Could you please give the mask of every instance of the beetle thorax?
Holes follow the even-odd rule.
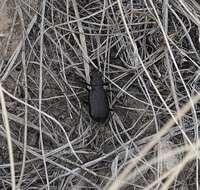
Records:
[[[91,77],[91,86],[103,86],[104,84],[103,80],[102,79],[102,74],[98,71],[94,71],[96,72],[92,72]]]

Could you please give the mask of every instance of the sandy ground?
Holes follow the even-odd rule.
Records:
[[[19,41],[20,37],[20,33],[21,33],[19,25],[19,19],[14,16],[15,15],[14,4],[9,1],[1,1],[0,4],[0,54],[1,60],[3,59],[7,59],[11,56]]]
[[[8,0],[1,0],[0,3],[0,60],[4,59],[5,60],[9,59],[13,52],[17,46],[22,36],[22,28],[20,19],[18,11],[16,8],[14,1]],[[25,0],[27,1],[22,1],[26,4],[29,9],[29,13],[33,15],[33,11],[31,10],[36,10],[37,8],[37,0],[29,1],[31,0]]]

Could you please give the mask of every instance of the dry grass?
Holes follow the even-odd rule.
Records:
[[[137,190],[142,189],[183,189],[191,190],[199,188],[199,102],[199,69],[200,61],[199,26],[200,4],[194,0],[155,0],[109,1],[91,0],[73,1],[61,0],[57,1],[45,0],[41,1],[31,0],[3,0],[0,4],[0,30],[1,54],[0,75],[1,80],[0,93],[2,118],[0,128],[0,189],[46,189],[50,190],[81,189],[133,189]],[[94,67],[98,68],[104,75],[105,81],[109,82],[108,89],[108,94],[110,105],[114,110],[111,114],[109,122],[102,124],[92,121],[88,113],[87,94],[83,81],[90,82],[89,72]]]

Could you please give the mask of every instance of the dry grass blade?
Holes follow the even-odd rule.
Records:
[[[78,8],[76,1],[77,0],[73,0],[72,3],[73,3],[73,7],[75,12],[76,17],[78,20],[77,19],[77,24],[79,29],[80,35],[80,39],[83,51],[82,49],[82,52],[84,60],[82,61],[84,61],[84,65],[86,76],[86,80],[87,82],[91,81],[89,79],[89,72],[90,72],[89,68],[88,59],[88,55],[86,41],[84,34],[84,31],[82,26],[81,21],[79,21],[80,18]]]
[[[5,99],[4,96],[2,89],[2,85],[0,82],[0,98],[2,111],[2,115],[5,128],[6,133],[7,145],[8,143],[9,157],[10,164],[11,178],[12,190],[15,190],[16,188],[15,170],[14,165],[14,156],[13,151],[11,138],[11,134],[9,124],[7,112]]]
[[[152,141],[147,144],[141,151],[139,155],[135,158],[129,161],[128,165],[126,167],[123,171],[114,181],[110,186],[108,189],[109,190],[115,190],[119,188],[120,188],[121,185],[123,185],[124,181],[130,172],[137,164],[137,163],[141,161],[142,159],[155,144],[159,141],[161,137],[165,135],[168,131],[175,123],[174,118],[171,118],[162,128],[152,140]],[[181,119],[191,108],[193,104],[195,104],[200,100],[200,96],[198,93],[197,95],[191,98],[187,104],[185,104],[175,116],[175,120]],[[172,181],[170,180],[169,180],[170,182]]]
[[[43,52],[44,54],[43,46],[44,26],[44,19],[46,3],[46,0],[44,0],[42,4],[42,12],[40,36],[40,70],[39,68],[40,73],[39,80],[40,80],[39,85],[39,110],[38,115],[39,119],[40,137],[40,141],[42,153],[43,160],[45,173],[47,188],[49,190],[50,190],[49,183],[49,177],[47,167],[45,154],[44,149],[44,145],[42,131],[42,116],[41,112],[42,108],[42,104],[43,88]]]
[[[179,0],[175,1],[167,0],[120,0],[114,1],[108,0],[61,0],[57,1],[49,0],[2,0],[0,5],[0,79],[5,99],[14,159],[13,163],[7,163],[10,154],[7,142],[7,134],[1,118],[0,133],[0,189],[11,189],[11,165],[15,166],[16,189],[108,189],[120,177],[124,179],[115,183],[123,189],[180,189],[184,187],[191,189],[199,189],[199,175],[198,146],[199,138],[198,121],[200,106],[197,102],[194,106],[191,98],[200,91],[199,23],[200,5],[198,1],[190,0]],[[105,85],[106,95],[109,101],[110,113],[109,122],[101,123],[93,121],[90,115],[90,105],[94,103],[101,104],[99,100],[87,101],[91,91],[89,73],[96,69],[102,72]],[[186,114],[182,112],[187,111],[184,106],[189,100],[191,108]],[[163,142],[172,142],[173,147],[163,147]],[[196,153],[191,157],[186,156],[190,151]],[[158,144],[162,145],[159,149],[152,148]],[[167,156],[163,151],[169,152]],[[0,113],[4,113],[3,108]],[[161,170],[165,166],[166,170]]]

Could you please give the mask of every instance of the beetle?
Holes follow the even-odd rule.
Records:
[[[104,82],[102,78],[102,73],[97,70],[93,70],[90,75],[90,82],[89,86],[91,87],[89,91],[88,97],[89,101],[89,113],[92,119],[97,122],[105,122],[108,118],[110,114],[110,111],[108,99],[106,91],[104,88],[105,83]]]

